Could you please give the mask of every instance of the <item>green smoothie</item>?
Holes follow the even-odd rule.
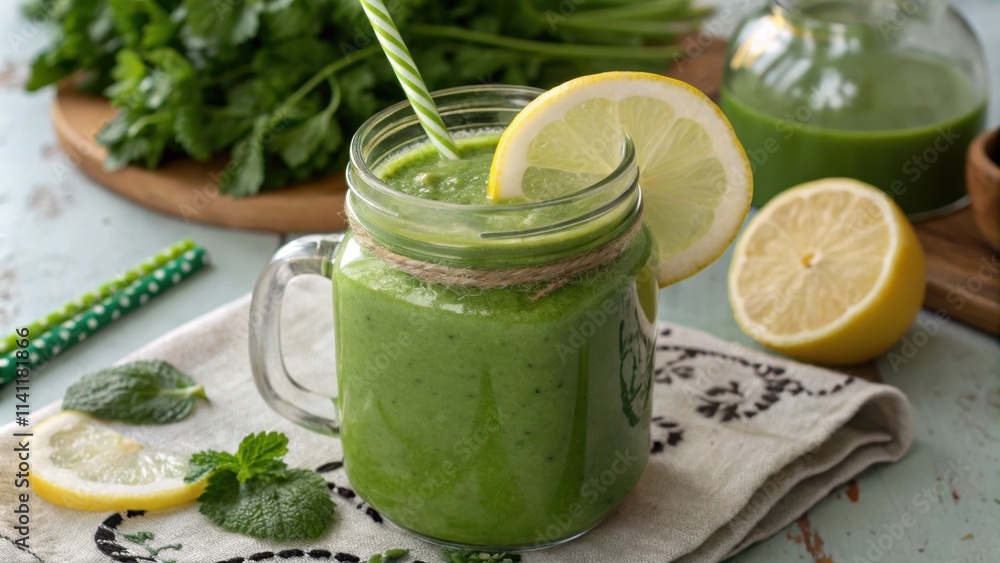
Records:
[[[486,188],[494,152],[499,139],[498,135],[485,135],[460,141],[463,158],[459,161],[442,158],[432,145],[424,145],[393,160],[378,170],[381,177],[395,189],[408,194],[433,200],[472,205],[491,205],[495,202],[488,197]]]
[[[475,290],[423,283],[349,243],[334,268],[337,367],[343,445],[349,479],[360,495],[389,520],[421,535],[450,544],[501,547],[528,547],[571,537],[597,524],[637,483],[648,458],[653,348],[657,293],[656,277],[646,270],[652,250],[649,235],[643,230],[620,258],[537,300],[523,288]],[[486,204],[486,183],[496,136],[462,140],[463,160],[445,161],[427,147],[402,155],[376,171],[391,187],[417,196],[464,204]]]
[[[890,194],[908,215],[944,208],[965,196],[964,168],[966,148],[985,123],[985,100],[962,71],[940,58],[895,52],[878,52],[815,63],[803,69],[791,64],[774,64],[774,72],[757,75],[746,72],[735,74],[721,92],[720,103],[750,158],[754,174],[754,205],[760,206],[782,191],[802,182],[833,176],[853,177],[875,185]],[[804,92],[803,84],[821,84],[820,88]]]

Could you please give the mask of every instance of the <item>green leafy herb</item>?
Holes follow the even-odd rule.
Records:
[[[441,560],[450,563],[516,563],[521,561],[521,555],[513,553],[501,552],[492,552],[464,550],[444,549],[441,552]]]
[[[144,545],[149,541],[155,539],[155,535],[151,532],[145,531],[141,531],[134,534],[124,534],[125,539],[133,543]]]
[[[185,482],[193,482],[208,476],[207,488],[199,498],[199,511],[219,526],[227,530],[259,538],[279,541],[313,539],[322,534],[333,520],[334,507],[324,479],[313,470],[288,468],[282,459],[287,452],[287,436],[274,432],[246,435],[235,454],[210,450],[199,452],[191,457]]]
[[[157,557],[160,552],[170,550],[180,550],[183,548],[182,544],[172,544],[159,547],[154,547],[148,544],[155,539],[155,535],[151,532],[145,531],[141,531],[134,534],[123,534],[123,537],[130,542],[143,546],[147,551],[151,557]],[[176,563],[172,560],[162,560],[162,563]]]
[[[382,554],[375,554],[368,559],[367,563],[391,563],[407,556],[409,553],[409,549],[391,549]]]
[[[157,360],[143,360],[110,368],[86,375],[68,389],[63,399],[63,409],[81,411],[102,419],[120,421],[135,424],[162,424],[183,420],[191,411],[197,398],[207,398],[203,387],[169,363]]]
[[[115,168],[130,164],[154,168],[180,154],[203,161],[223,153],[231,156],[230,165],[216,178],[223,192],[239,198],[262,190],[326,174],[343,167],[346,157],[345,139],[371,114],[404,97],[357,0],[248,0],[244,1],[166,0],[32,0],[24,10],[34,20],[54,22],[58,32],[53,42],[35,59],[26,87],[33,91],[72,75],[78,88],[108,97],[119,112],[100,133],[98,140],[109,148],[105,166]],[[662,71],[670,61],[684,56],[683,47],[669,44],[682,34],[695,31],[708,10],[694,6],[693,0],[586,0],[509,0],[396,0],[388,6],[428,85],[434,89],[466,84],[507,83],[552,86],[571,77],[608,70]]]

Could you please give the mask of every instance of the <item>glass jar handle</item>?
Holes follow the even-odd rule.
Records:
[[[280,317],[285,290],[292,278],[301,275],[319,275],[330,279],[333,260],[343,239],[343,234],[306,236],[288,243],[278,251],[260,274],[253,290],[249,324],[249,343],[251,368],[258,391],[272,409],[290,421],[322,434],[335,435],[339,433],[339,417],[336,410],[336,399],[311,390],[297,382],[287,371],[281,349],[280,334]]]

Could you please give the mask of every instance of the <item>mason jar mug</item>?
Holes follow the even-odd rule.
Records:
[[[264,399],[280,414],[308,428],[340,437],[348,479],[359,495],[389,521],[428,540],[444,545],[496,550],[541,548],[573,539],[599,523],[636,485],[648,458],[657,289],[652,241],[644,227],[635,156],[629,140],[623,140],[621,164],[604,179],[573,194],[537,203],[467,205],[424,199],[398,191],[381,179],[379,170],[392,160],[424,145],[427,140],[410,106],[400,103],[370,118],[353,137],[348,171],[347,212],[353,228],[343,235],[309,236],[284,246],[263,271],[254,290],[250,341],[254,379]],[[280,352],[278,321],[284,289],[293,276],[319,275],[332,280],[335,357],[338,396],[331,400],[290,384]],[[539,91],[520,86],[461,87],[434,94],[444,120],[454,137],[498,134]],[[600,259],[589,268],[546,280],[522,274],[555,271],[588,256]],[[469,284],[465,278],[507,279],[506,283]]]

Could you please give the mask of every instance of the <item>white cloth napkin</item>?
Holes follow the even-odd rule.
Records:
[[[658,327],[652,456],[637,489],[609,519],[582,538],[559,548],[524,554],[524,563],[581,562],[716,562],[778,532],[831,491],[875,463],[897,461],[910,446],[913,430],[911,406],[898,389],[768,356],[681,326],[662,324]],[[192,506],[151,513],[87,513],[58,508],[31,494],[29,553],[13,547],[14,504],[21,489],[14,489],[16,426],[1,429],[0,498],[3,504],[0,558],[4,563],[174,562],[183,563],[274,561],[360,561],[391,548],[410,548],[413,560],[438,561],[438,550],[385,523],[358,497],[350,498],[350,485],[341,467],[322,474],[343,491],[332,493],[337,509],[335,524],[316,541],[274,544],[226,532],[214,526]],[[208,448],[233,451],[245,434],[266,430],[282,431],[290,437],[289,466],[316,468],[343,460],[339,441],[296,427],[271,411],[257,393],[250,376],[247,346],[248,296],[175,330],[124,359],[155,358],[168,360],[206,386],[211,404],[200,403],[188,420],[164,426],[111,425],[151,446],[186,454]],[[332,390],[332,309],[328,282],[307,279],[295,282],[285,301],[283,341],[291,372],[318,387]],[[142,531],[154,533],[149,547],[175,546],[152,556],[147,548],[125,537]],[[33,425],[58,411],[53,404],[32,416]]]

